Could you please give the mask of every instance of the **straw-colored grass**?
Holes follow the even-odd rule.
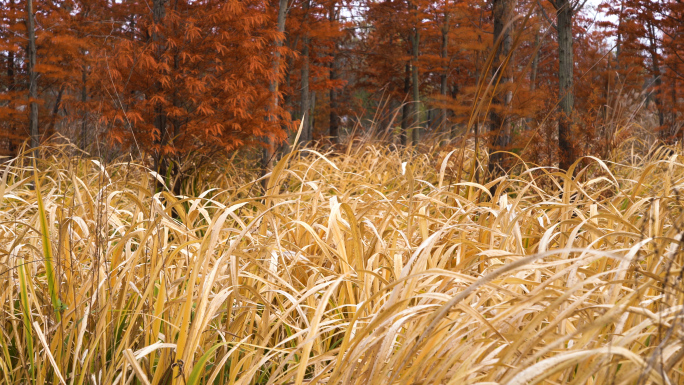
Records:
[[[418,153],[358,143],[342,154],[323,154],[307,149],[281,159],[270,176],[265,197],[259,182],[229,161],[202,165],[188,181],[183,196],[153,192],[155,175],[132,161],[103,165],[96,161],[55,154],[33,165],[24,157],[0,166],[0,383],[11,384],[512,384],[585,384],[684,383],[684,347],[681,234],[684,230],[679,189],[684,187],[684,166],[679,155],[663,151],[639,158],[626,147],[611,163],[587,158],[574,179],[550,169],[518,167],[516,174],[483,186],[473,182],[465,171],[458,182],[453,160],[460,156],[435,149]]]

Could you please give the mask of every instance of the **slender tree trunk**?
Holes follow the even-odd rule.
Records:
[[[317,97],[317,93],[314,91],[315,92],[310,92],[310,106],[309,110],[310,120],[309,118],[310,131],[309,135],[311,142],[313,139],[313,132],[316,125],[316,119],[315,113]]]
[[[15,87],[14,72],[15,60],[15,56],[13,51],[8,51],[7,54],[7,72],[8,82],[6,85],[8,91],[12,91]]]
[[[55,126],[57,118],[61,104],[62,98],[65,90],[65,86],[63,84],[60,88],[51,114],[50,123],[48,127],[44,132],[43,135],[48,138],[54,134],[55,130]]]
[[[329,104],[330,110],[329,133],[330,139],[334,145],[339,143],[339,124],[337,92],[336,88],[331,88],[329,92]],[[332,60],[330,64],[330,72],[329,77],[331,82],[335,82],[338,78],[339,74],[338,52],[339,48],[336,40],[333,46]],[[335,4],[333,1],[329,14],[329,18],[330,22],[336,22],[338,19],[338,15],[335,10]]]
[[[182,187],[185,177],[182,172],[180,165],[180,156],[177,156],[177,162],[174,164],[173,181],[171,188],[173,193],[180,196]],[[173,135],[170,139],[170,144],[176,148],[182,148],[183,144],[182,131],[181,132],[182,122],[177,117],[171,118],[171,124],[173,128]],[[172,99],[172,103],[175,109],[181,109],[182,103],[178,93],[178,87],[174,86]],[[173,65],[174,72],[178,73],[180,62],[178,48],[176,48]],[[173,214],[178,215],[175,209]]]
[[[440,94],[443,99],[442,101],[443,105],[441,109],[441,114],[440,129],[442,132],[446,132],[447,126],[447,118],[446,97],[448,90],[448,86],[447,82],[448,76],[448,60],[449,26],[450,14],[445,12],[444,19],[444,24],[441,29],[442,35],[441,57],[443,68],[440,81]]]
[[[457,128],[459,128],[459,125],[455,123],[452,123],[449,128],[449,139],[451,140],[455,139],[457,131]],[[459,88],[458,84],[453,84],[451,87],[451,99],[456,100],[457,97],[459,92]],[[452,115],[453,117],[453,112]]]
[[[333,89],[330,89],[329,94],[330,101],[329,105],[330,109],[329,124],[329,133],[330,139],[334,145],[340,143],[339,134],[339,118],[338,111],[337,90]],[[335,62],[331,63],[330,80],[337,80],[337,71]]]
[[[292,82],[292,70],[294,67],[294,57],[290,56],[285,63],[285,68],[283,69],[285,76],[284,81],[285,89],[290,91]],[[288,111],[291,117],[296,116],[293,98],[293,94],[290,92],[285,92],[282,103],[284,108]],[[282,153],[286,153],[292,148],[297,132],[291,132],[288,136],[287,142],[282,145],[279,150]],[[287,44],[291,47],[296,47],[298,40],[296,38],[293,44]],[[283,121],[282,127],[283,131],[287,131],[287,125]]]
[[[537,83],[537,76],[539,60],[539,50],[540,44],[539,31],[535,35],[535,51],[533,59],[530,77],[530,89],[533,93],[536,89]]]
[[[418,27],[415,27],[413,35],[412,53],[413,59],[411,64],[412,68],[412,93],[414,116],[414,123],[412,131],[412,141],[413,145],[417,145],[420,139],[420,132],[422,124],[421,117],[420,95],[419,88],[419,70],[418,65],[419,51],[420,33]]]
[[[573,84],[574,68],[573,42],[572,27],[573,10],[569,0],[556,0],[555,5],[557,13],[557,27],[559,51],[559,100],[560,114],[558,126],[559,167],[566,171],[575,161],[575,155],[573,150],[572,133],[573,126],[574,94]]]
[[[410,122],[410,113],[411,109],[409,103],[404,102],[402,109],[402,117],[400,137],[400,142],[402,146],[408,146],[408,129]],[[411,66],[409,61],[405,65],[404,88],[404,95],[408,96],[410,89],[410,80]]]
[[[81,148],[84,152],[86,149],[88,144],[87,135],[87,119],[88,113],[85,104],[87,100],[87,68],[84,64],[82,74],[81,100],[83,110],[81,112],[82,116],[81,127]]]
[[[618,24],[616,32],[617,36],[616,37],[616,65],[617,69],[620,69],[620,62],[622,50],[622,35],[624,11],[624,1],[620,1],[620,13],[618,19]]]
[[[670,111],[670,118],[671,132],[676,133],[677,127],[676,111],[677,111],[676,107],[677,101],[677,76],[672,76],[671,81],[671,103],[672,103]],[[678,68],[677,62],[673,62],[673,71],[675,74],[678,72]],[[684,128],[683,126],[680,130]]]
[[[661,140],[665,140],[667,135],[664,126],[664,115],[662,99],[662,73],[661,73],[659,56],[657,50],[657,38],[654,26],[650,22],[647,26],[647,30],[649,42],[648,50],[651,57],[651,72],[653,73],[655,90],[653,94],[656,107],[658,111],[659,127],[658,134]]]
[[[304,146],[312,140],[311,117],[311,99],[309,79],[310,75],[309,41],[309,37],[304,37],[303,41],[302,58],[301,81],[301,96],[300,115],[303,122],[302,134],[301,141]]]
[[[269,91],[273,98],[273,103],[272,114],[275,115],[277,109],[279,104],[278,91],[278,80],[277,80],[280,68],[280,54],[279,50],[283,44],[283,40],[279,39],[276,42],[276,49],[274,55],[273,65],[274,79],[269,86]],[[264,174],[268,172],[272,165],[274,152],[272,139],[268,136],[265,140],[265,146],[262,152],[262,165]],[[280,0],[277,21],[277,31],[280,33],[284,33],[285,29],[286,15],[288,4],[288,0]],[[267,182],[264,179],[264,187]]]
[[[164,108],[161,103],[157,103],[154,108],[154,126],[158,133],[158,137],[155,141],[156,147],[154,157],[154,164],[155,170],[165,179],[167,172],[167,163],[164,156],[163,150],[165,146],[167,138],[166,125],[166,118]],[[152,14],[154,22],[157,26],[161,25],[165,16],[165,0],[153,0],[152,5]],[[152,34],[152,40],[156,46],[155,55],[156,60],[161,61],[163,52],[162,41],[164,37],[159,34],[158,29],[155,29]],[[155,81],[153,89],[153,93],[161,93],[162,86],[160,81]]]
[[[6,85],[7,87],[7,91],[12,91],[16,88],[15,73],[15,52],[10,50],[7,53],[7,77],[8,81]],[[16,154],[16,140],[14,137],[16,128],[13,123],[7,122],[8,126],[7,127],[8,132],[3,133],[6,137],[7,149],[10,154]],[[9,0],[8,5],[10,12],[9,24],[13,26],[16,22],[14,15],[15,13],[14,0]],[[10,100],[8,103],[10,107],[14,108],[14,103]]]
[[[494,24],[494,33],[493,38],[496,45],[499,40],[491,70],[492,76],[496,79],[500,77],[499,87],[505,87],[513,80],[506,76],[507,68],[504,68],[504,61],[510,52],[511,46],[511,39],[509,31],[505,29],[505,25],[510,19],[511,4],[509,0],[494,0],[493,9],[492,9]],[[490,153],[504,149],[509,146],[511,138],[510,129],[510,123],[504,115],[506,110],[510,103],[511,96],[509,89],[504,92],[498,92],[495,88],[492,103],[492,111],[490,112],[491,128],[491,139],[489,143],[489,149]],[[495,176],[503,166],[504,157],[502,153],[496,153],[490,156],[489,163],[489,173]]]
[[[29,128],[31,139],[31,147],[34,148],[38,147],[39,143],[38,119],[37,86],[37,74],[35,70],[36,62],[36,46],[35,25],[33,4],[33,0],[27,0],[26,5],[27,15],[26,24],[28,35],[28,67],[27,67],[29,78],[29,92],[28,96],[30,101]]]
[[[535,41],[534,45],[535,49],[532,63],[531,67],[530,78],[530,90],[533,95],[536,90],[537,84],[537,76],[539,60],[539,50],[540,44],[539,33],[538,30],[535,34]],[[527,130],[531,129],[532,117],[528,117],[525,121],[525,129]]]

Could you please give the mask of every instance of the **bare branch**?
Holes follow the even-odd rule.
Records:
[[[538,7],[541,11],[541,13],[545,20],[556,30],[558,30],[558,28],[556,24],[552,21],[546,12],[539,0],[537,0],[537,3]],[[553,0],[548,0],[554,7],[555,9],[556,5]]]
[[[579,1],[574,5],[576,6],[571,7],[571,12],[574,14],[584,8],[588,0],[582,0],[584,1]],[[581,2],[581,6],[580,4]]]

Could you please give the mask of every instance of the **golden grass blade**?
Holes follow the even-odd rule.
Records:
[[[41,195],[41,188],[37,170],[35,164],[35,159],[33,160],[34,174],[34,183],[36,194],[36,200],[38,207],[38,218],[40,226],[43,251],[43,255],[47,278],[48,290],[52,303],[53,311],[58,322],[60,321],[61,315],[60,314],[64,306],[58,297],[53,262],[52,246],[49,231],[49,227],[42,196]]]
[[[124,356],[128,362],[131,366],[135,375],[138,379],[144,385],[151,385],[146,375],[143,370],[138,363],[131,349],[124,349]]]
[[[66,383],[60,372],[59,368],[52,354],[49,346],[42,331],[38,322],[33,321],[34,330],[45,351],[45,353],[49,361],[53,368],[55,375],[61,384],[66,385]]]

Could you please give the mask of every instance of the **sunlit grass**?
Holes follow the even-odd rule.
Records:
[[[186,181],[181,197],[165,191],[155,193],[155,176],[144,167],[127,161],[104,165],[90,159],[68,157],[58,148],[34,167],[26,156],[0,166],[0,382],[10,384],[370,384],[533,384],[682,383],[684,347],[681,234],[683,230],[681,190],[684,185],[684,166],[679,155],[664,149],[646,155],[627,146],[610,160],[585,159],[574,179],[555,170],[519,164],[510,176],[487,182],[473,180],[474,158],[459,147],[391,151],[385,145],[357,143],[336,154],[302,150],[284,157],[269,176],[264,196],[258,174],[243,171],[236,159],[202,164]]]

